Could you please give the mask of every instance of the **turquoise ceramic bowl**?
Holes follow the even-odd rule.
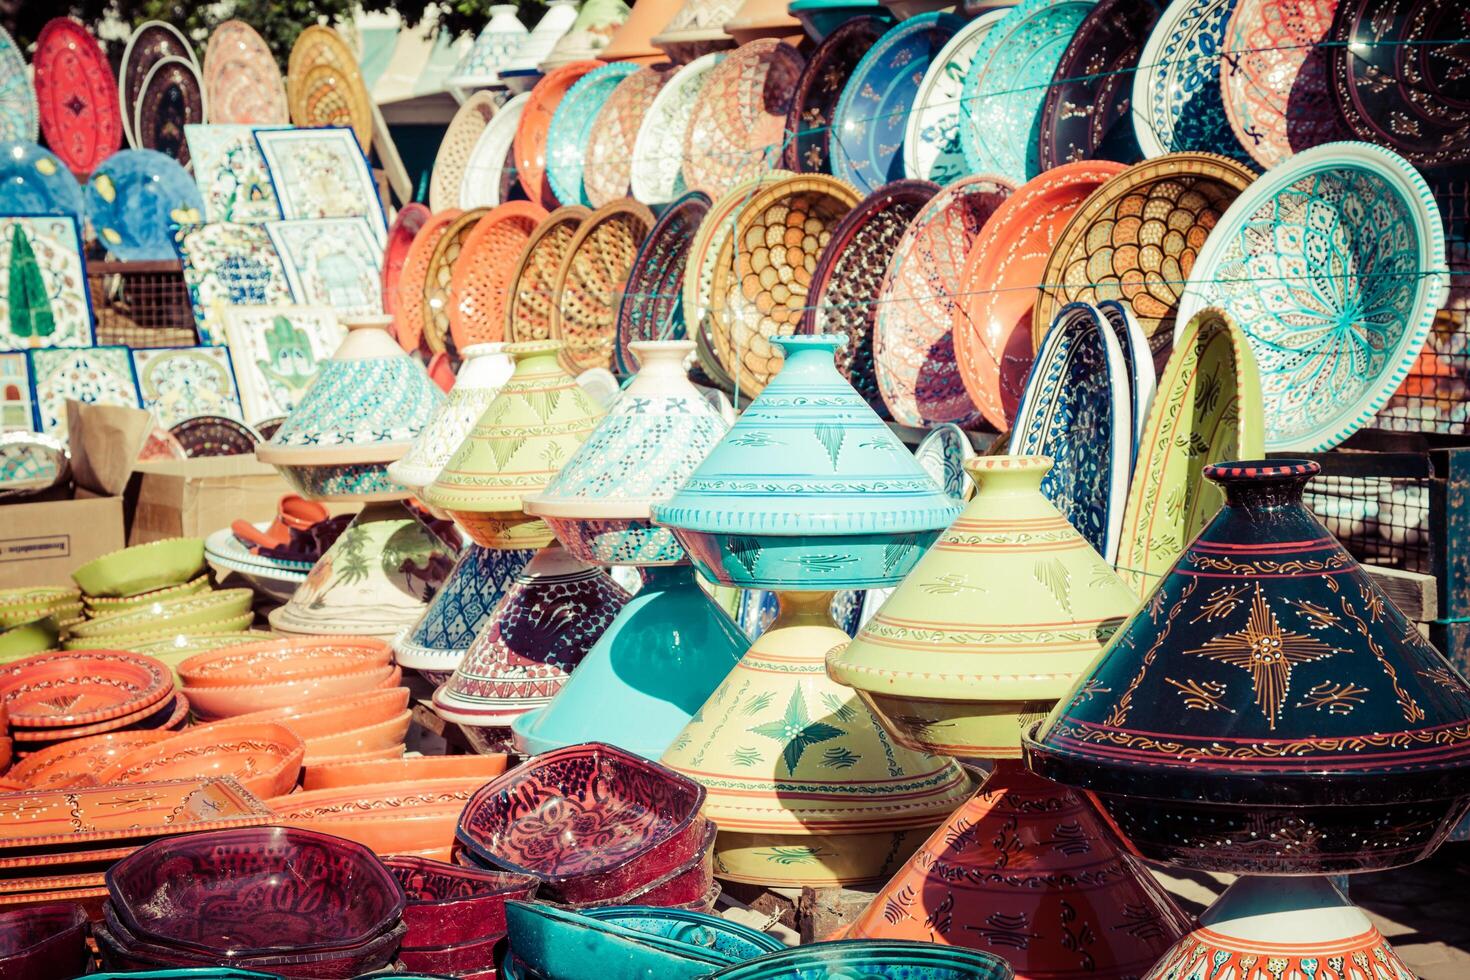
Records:
[[[858,940],[820,943],[788,949],[741,963],[713,974],[709,980],[834,980],[859,977],[863,980],[1013,980],[1014,974],[1008,963],[994,955],[964,948],[918,942]]]
[[[600,980],[645,980],[653,976],[663,980],[694,980],[740,962],[736,957],[659,936],[639,932],[621,925],[545,905],[508,901],[506,911],[509,951],[507,961],[521,976],[566,977],[596,976]]]
[[[556,108],[548,130],[546,150],[547,174],[554,194],[562,204],[591,206],[583,188],[583,165],[586,146],[594,120],[618,84],[641,66],[631,62],[616,62],[594,69],[579,79],[568,91]]]
[[[701,573],[717,584],[741,588],[801,591],[884,588],[898,585],[937,538],[942,529],[895,534],[881,533],[788,536],[680,530],[679,535],[690,558]]]

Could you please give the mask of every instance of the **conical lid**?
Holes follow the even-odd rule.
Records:
[[[789,13],[786,0],[745,0],[731,18],[724,23],[723,28],[741,44],[767,37],[798,40],[803,34],[800,21]]]
[[[456,65],[447,80],[450,85],[465,88],[490,86],[497,83],[499,70],[507,66],[530,33],[517,16],[518,8],[512,4],[491,6],[490,11],[491,16],[471,47]]]
[[[504,350],[515,359],[515,371],[425,494],[427,503],[453,511],[480,513],[519,512],[524,498],[543,490],[606,413],[559,365],[557,355],[562,345],[559,341],[534,341],[507,345]]]
[[[682,46],[694,43],[704,43],[710,45],[710,50],[734,46],[734,39],[724,31],[723,24],[731,18],[741,5],[741,0],[686,0],[664,27],[653,37],[653,42],[666,50],[673,46],[670,55],[683,54]]]
[[[369,503],[328,549],[290,599],[269,615],[270,626],[277,631],[306,634],[359,634],[390,638],[416,621],[453,566],[455,552],[398,503]]]
[[[1026,742],[1028,764],[1044,776],[1092,790],[1152,799],[1343,809],[1343,820],[1375,803],[1401,808],[1413,802],[1443,801],[1465,796],[1470,764],[1470,687],[1302,503],[1302,490],[1320,468],[1313,462],[1275,460],[1210,465],[1204,474],[1223,488],[1227,501],[1054,712]],[[1392,854],[1400,847],[1343,839],[1298,843],[1302,855],[1343,851]],[[1435,818],[1425,815],[1424,840],[1432,844]],[[1415,836],[1404,829],[1406,853]]]
[[[668,61],[663,52],[651,43],[651,37],[667,23],[679,7],[682,0],[635,0],[631,11],[599,56],[604,61],[635,61],[647,64]]]
[[[297,466],[390,462],[402,457],[445,399],[420,362],[406,353],[386,331],[392,317],[376,317],[347,322],[348,334],[332,358],[323,362],[314,381],[269,441],[257,447],[256,455],[262,462]]]
[[[1101,815],[1081,794],[1031,774],[1016,762],[1001,762],[970,801],[958,808],[928,839],[849,927],[845,938],[912,940],[973,948],[1003,956],[1020,976],[1065,980],[1141,977],[1191,923],[1142,863],[1123,851]]]
[[[434,480],[511,375],[514,361],[503,352],[504,344],[490,343],[469,346],[463,350],[464,361],[444,402],[420,432],[406,454],[388,467],[388,476],[417,493]]]
[[[558,41],[538,67],[543,72],[548,72],[562,65],[582,60],[602,58],[602,53],[619,27],[628,19],[632,9],[622,0],[584,0],[576,18],[571,27]]]
[[[815,835],[891,831],[934,826],[974,791],[970,777],[951,759],[927,755],[895,744],[856,695],[827,678],[824,667],[825,652],[848,638],[830,618],[831,592],[779,593],[782,609],[775,624],[754,643],[663,755],[661,763],[702,782],[708,790],[703,813],[723,831]]]
[[[534,72],[576,21],[578,17],[577,0],[551,0],[541,18],[520,45],[502,72]]]
[[[487,621],[501,598],[536,553],[531,550],[500,550],[471,545],[462,555],[415,625],[393,641],[397,662],[407,668],[440,673],[452,671]]]
[[[957,521],[946,530],[846,648],[829,655],[830,676],[863,692],[903,743],[975,758],[1019,757],[1022,722],[1033,722],[1063,696],[1137,605],[1137,597],[1040,491],[1041,480],[1052,466],[1047,457],[996,456],[973,458],[966,463],[978,490]]]
[[[450,679],[434,693],[433,708],[442,717],[457,724],[484,727],[505,727],[519,714],[548,703],[630,598],[604,571],[576,559],[554,543],[537,554],[504,593]]]
[[[943,529],[960,514],[958,508],[834,366],[834,352],[847,342],[844,334],[771,337],[786,355],[783,367],[669,502],[654,508],[655,521],[675,528],[720,533],[756,533],[768,535],[838,535],[876,533],[898,534]]]

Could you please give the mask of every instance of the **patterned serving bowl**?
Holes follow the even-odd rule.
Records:
[[[181,584],[193,578],[203,567],[203,540],[199,538],[172,538],[122,549],[92,560],[77,568],[71,575],[86,596],[128,597],[152,590]]]
[[[94,776],[99,784],[153,782],[175,779],[230,775],[248,791],[262,798],[288,791],[297,782],[305,752],[305,745],[293,731],[279,724],[222,722],[195,727],[158,742],[141,745],[122,755]]]

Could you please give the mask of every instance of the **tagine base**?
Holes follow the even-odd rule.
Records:
[[[896,742],[909,748],[934,754],[976,759],[1020,758],[1021,732],[1046,716],[1054,701],[1000,701],[982,702],[882,695],[859,689],[858,694],[878,718]],[[829,668],[829,675],[840,682],[844,682],[840,673]]]
[[[932,833],[933,827],[885,832],[820,835],[749,833],[721,830],[716,837],[714,855],[714,875],[723,880],[772,888],[828,888],[875,884],[888,880]]]

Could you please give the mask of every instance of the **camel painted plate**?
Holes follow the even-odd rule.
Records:
[[[767,37],[742,45],[711,69],[694,104],[683,139],[682,172],[686,188],[701,190],[717,198],[745,179],[767,172],[779,162],[788,112],[805,61],[793,46]]]
[[[48,146],[79,178],[85,178],[98,164],[120,148],[124,134],[115,76],[96,38],[79,23],[65,16],[48,21],[38,36],[32,63],[41,130]]]
[[[495,98],[489,91],[480,91],[473,94],[459,107],[440,142],[431,173],[428,202],[431,209],[437,211],[456,206],[459,202],[462,184],[469,161],[480,138],[497,113]]]
[[[35,142],[39,131],[39,123],[35,93],[25,58],[9,33],[0,27],[0,142],[19,141]]]
[[[465,209],[496,206],[505,200],[502,190],[507,180],[506,166],[521,116],[530,98],[530,93],[520,93],[502,105],[481,132],[466,163],[459,189],[458,208]],[[513,185],[516,178],[509,174],[509,183]]]
[[[398,275],[393,330],[400,345],[409,353],[418,350],[422,341],[426,313],[424,296],[428,270],[440,237],[463,213],[457,209],[449,209],[432,215],[423,223],[408,249]]]
[[[189,166],[190,156],[184,126],[202,124],[207,116],[202,81],[192,60],[167,57],[155,63],[144,81],[134,110],[133,135],[137,148],[157,151],[174,158],[182,166]]]
[[[423,340],[432,354],[447,351],[447,342],[452,339],[450,331],[450,312],[453,301],[451,287],[454,267],[469,236],[479,221],[489,213],[489,209],[474,209],[462,213],[445,227],[437,239],[426,269],[423,285],[423,305],[422,310]]]
[[[903,148],[905,173],[911,178],[930,180],[945,186],[969,172],[963,154],[960,135],[963,86],[975,53],[990,30],[1009,13],[1009,7],[984,12],[962,26],[929,63],[908,115]]]
[[[178,58],[195,63],[194,49],[173,24],[151,19],[139,25],[128,39],[118,73],[118,88],[121,101],[124,134],[130,146],[140,148],[138,133],[133,127],[133,117],[148,76],[156,64],[166,58]]]
[[[203,73],[210,122],[215,123],[234,123],[248,125],[282,125],[290,122],[289,107],[283,76],[267,44],[253,28],[239,20],[231,20],[218,25],[210,36],[205,54]]]
[[[451,269],[449,308],[450,334],[456,350],[462,352],[471,345],[503,341],[506,313],[510,291],[515,284],[511,277],[520,254],[536,228],[548,213],[538,205],[528,201],[507,202],[489,210],[470,230]]]

